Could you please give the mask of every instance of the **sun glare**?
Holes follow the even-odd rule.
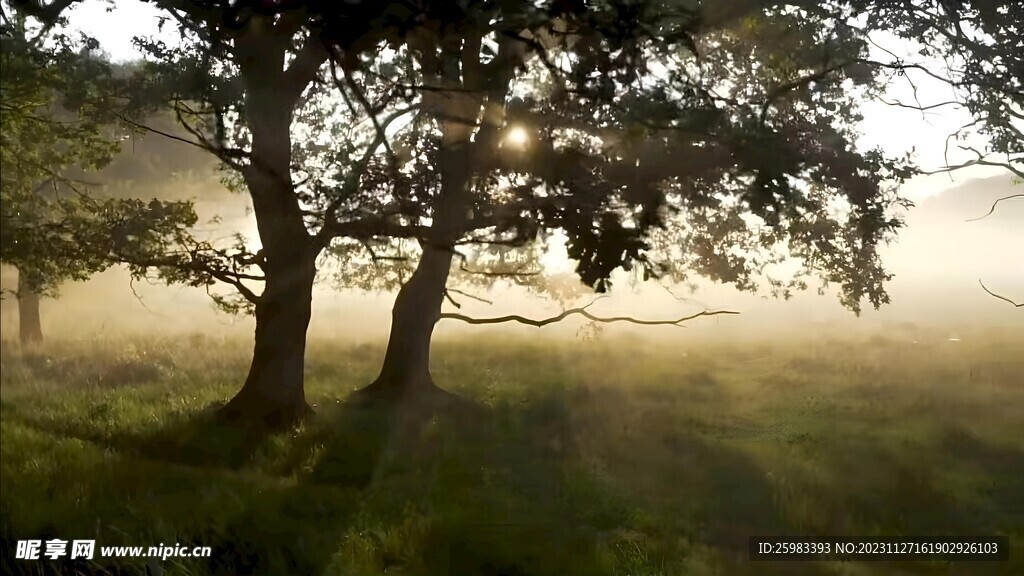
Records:
[[[509,129],[504,141],[510,145],[518,148],[522,148],[526,146],[529,140],[529,135],[525,129],[517,126]]]

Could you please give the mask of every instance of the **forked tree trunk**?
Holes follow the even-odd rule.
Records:
[[[452,253],[427,245],[412,278],[400,289],[393,308],[392,321],[387,349],[381,371],[376,380],[360,392],[365,395],[395,399],[421,397],[438,392],[429,372],[429,359],[432,334],[441,312],[445,287],[451,264]]]
[[[304,359],[307,331],[311,313],[312,288],[316,272],[314,259],[309,255],[299,258],[278,269],[268,267],[266,274],[266,287],[255,309],[256,324],[254,352],[249,372],[243,387],[233,399],[221,409],[220,414],[229,421],[240,421],[258,424],[271,428],[285,427],[295,423],[312,411],[304,396]]]
[[[428,368],[433,330],[440,317],[448,277],[456,243],[466,231],[475,148],[472,139],[485,100],[479,92],[461,91],[465,79],[459,71],[472,76],[479,62],[479,54],[469,54],[470,60],[456,56],[464,39],[458,35],[451,35],[441,40],[448,50],[441,59],[425,57],[424,70],[442,91],[424,93],[423,109],[437,114],[442,134],[437,166],[441,179],[440,193],[435,201],[429,233],[421,242],[423,252],[414,274],[400,290],[394,305],[388,345],[380,374],[374,382],[359,392],[363,397],[424,400],[451,397],[434,385]],[[493,102],[504,102],[504,91],[498,90],[493,96]],[[470,83],[475,86],[484,82],[475,76]],[[475,58],[476,65],[466,65]]]
[[[18,287],[17,294],[19,321],[19,337],[21,345],[32,345],[40,343],[43,339],[40,312],[40,298],[27,281],[23,272],[19,269],[18,276]]]

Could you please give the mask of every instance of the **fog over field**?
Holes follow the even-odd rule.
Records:
[[[827,326],[840,331],[874,330],[889,325],[908,323],[949,333],[995,328],[1024,329],[1024,317],[1007,304],[983,292],[979,279],[991,290],[1018,302],[1024,299],[1024,267],[1019,250],[1024,244],[1024,199],[1003,200],[993,213],[980,220],[966,221],[986,214],[997,199],[1019,192],[1009,175],[965,180],[938,174],[927,179],[937,192],[916,201],[896,242],[883,250],[883,261],[894,276],[887,286],[893,302],[877,311],[867,308],[859,319],[841,307],[833,294],[818,295],[813,288],[787,301],[740,292],[704,281],[692,292],[685,286],[671,287],[671,293],[653,282],[632,287],[626,274],[618,273],[612,291],[595,304],[593,310],[603,315],[633,315],[644,318],[674,318],[707,308],[737,310],[741,315],[694,320],[686,329],[667,327],[641,327],[619,324],[603,326],[603,335],[631,334],[658,339],[755,336]],[[44,333],[72,337],[110,337],[114,332],[176,334],[198,332],[213,335],[251,337],[252,319],[218,312],[202,289],[131,280],[126,271],[114,268],[82,283],[68,283],[61,289],[60,298],[43,300]],[[335,337],[371,343],[386,337],[394,294],[341,289],[326,272],[316,289],[311,334],[315,337]],[[174,193],[197,198],[197,209],[203,219],[219,215],[223,222],[205,227],[214,238],[223,230],[246,229],[254,239],[254,225],[245,200],[224,191],[213,178],[205,191],[197,187],[176,189]],[[496,287],[488,292],[473,292],[495,303],[490,305],[465,299],[462,311],[483,317],[517,314],[539,318],[559,313],[563,306],[552,299],[530,295],[521,289]],[[456,321],[443,321],[439,327],[440,335],[505,332],[576,338],[585,321],[571,320],[541,329],[516,325],[468,326]],[[3,321],[6,328],[16,320],[13,299],[3,301]],[[4,270],[5,287],[13,281],[10,271]],[[594,299],[591,295],[576,302],[583,305]],[[554,257],[557,266],[570,266]]]

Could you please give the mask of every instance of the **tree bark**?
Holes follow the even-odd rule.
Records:
[[[363,396],[393,399],[426,399],[449,396],[435,386],[429,372],[429,361],[432,333],[440,316],[454,251],[454,243],[462,233],[465,222],[466,203],[471,167],[468,135],[448,143],[439,160],[439,166],[442,176],[442,189],[436,208],[429,238],[421,242],[423,252],[414,274],[400,290],[394,305],[388,345],[380,374],[374,382],[360,391]]]
[[[251,366],[243,387],[233,399],[221,409],[220,414],[229,421],[240,421],[264,425],[269,428],[287,427],[295,423],[312,411],[304,396],[304,359],[307,331],[311,313],[312,288],[316,271],[314,257],[310,254],[297,254],[296,259],[278,269],[268,267],[266,287],[255,308],[256,325],[254,351]]]
[[[34,345],[40,343],[43,339],[40,312],[40,298],[27,281],[24,272],[19,269],[18,274],[18,285],[17,294],[19,321],[19,336],[21,345]]]
[[[440,317],[446,283],[450,270],[452,253],[429,245],[424,248],[424,252],[412,277],[400,290],[393,307],[391,328],[385,358],[379,375],[375,381],[360,392],[372,396],[380,396],[395,399],[429,395],[438,391],[432,380],[429,370],[430,346],[434,327]]]
[[[250,193],[263,253],[264,290],[255,303],[256,329],[253,359],[246,381],[239,393],[220,410],[220,415],[227,419],[278,428],[290,426],[312,411],[304,397],[304,359],[307,331],[311,313],[312,288],[316,273],[315,261],[319,251],[307,231],[291,174],[291,127],[295,105],[303,90],[315,76],[316,67],[310,64],[311,74],[306,77],[290,68],[285,72],[285,53],[292,37],[275,30],[271,22],[256,18],[236,40],[237,56],[246,90],[245,109],[252,137],[249,163],[240,168]]]

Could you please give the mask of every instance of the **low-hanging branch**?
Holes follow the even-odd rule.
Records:
[[[623,322],[635,324],[652,326],[659,325],[672,325],[682,327],[684,322],[701,317],[723,315],[736,315],[740,312],[727,310],[706,310],[676,319],[644,320],[627,316],[605,317],[594,316],[588,310],[596,301],[582,307],[569,309],[549,318],[537,319],[532,319],[517,315],[511,315],[489,318],[476,318],[456,313],[442,313],[439,318],[459,320],[471,324],[494,324],[515,322],[532,326],[540,327],[559,322],[573,315],[579,315],[593,322],[606,323]]]

